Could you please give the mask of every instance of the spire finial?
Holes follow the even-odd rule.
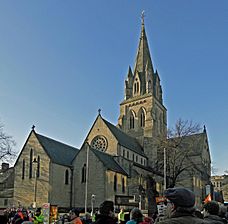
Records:
[[[98,115],[101,115],[101,109],[99,107],[98,111]]]
[[[141,17],[142,25],[144,25],[145,11],[143,10],[141,14]]]
[[[33,125],[32,128],[33,132],[35,129],[35,125]]]
[[[203,128],[203,132],[206,133],[206,126],[204,124]]]

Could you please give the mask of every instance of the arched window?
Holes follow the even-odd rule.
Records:
[[[145,114],[143,109],[141,109],[140,112],[139,116],[140,118],[140,127],[145,127]]]
[[[125,150],[123,148],[123,157],[125,157]]]
[[[134,116],[133,112],[131,112],[130,117],[130,129],[134,129]]]
[[[29,169],[29,178],[32,178],[32,172],[33,168],[32,170],[33,162],[33,149],[31,149],[30,152],[30,156]]]
[[[40,156],[38,156],[37,159],[37,178],[41,177],[40,176]]]
[[[137,85],[138,84],[134,83],[134,94],[138,93],[137,92]]]
[[[84,164],[82,168],[81,181],[83,183],[87,182],[86,181],[86,164]]]
[[[25,177],[25,160],[23,158],[22,167],[22,179],[26,178]]]
[[[115,174],[114,179],[114,190],[116,193],[117,189],[117,176]]]
[[[68,169],[66,169],[65,174],[65,184],[68,185],[69,183],[69,173]]]
[[[125,193],[125,180],[126,179],[122,178],[122,193]]]

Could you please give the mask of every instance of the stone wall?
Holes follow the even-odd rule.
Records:
[[[34,201],[35,193],[35,174],[36,164],[33,164],[32,177],[33,178],[29,178],[29,173],[30,155],[31,149],[33,153],[33,158],[40,156],[40,176],[37,180],[37,189],[36,187],[37,196],[36,200],[37,202],[37,206],[41,206],[44,202],[48,202],[49,184],[49,168],[50,160],[46,153],[40,144],[33,132],[32,132],[25,144],[16,162],[15,167],[14,191],[14,205],[18,206],[19,204],[27,207],[31,206]],[[22,169],[23,159],[25,162],[25,175],[23,180],[22,178]]]

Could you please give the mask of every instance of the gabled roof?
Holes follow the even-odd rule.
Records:
[[[50,158],[52,162],[57,164],[67,166],[71,166],[71,164],[73,159],[79,151],[78,149],[55,140],[39,134],[35,132],[34,132],[38,140],[43,147],[46,152]]]
[[[128,175],[124,169],[117,163],[112,155],[105,153],[95,149],[91,148],[91,150],[104,165],[107,169],[120,173],[126,175]]]
[[[143,149],[139,143],[136,139],[130,136],[125,133],[120,129],[107,121],[106,120],[102,118],[105,123],[109,129],[116,138],[119,144],[143,156],[146,157],[146,156],[143,151]]]
[[[206,132],[201,132],[203,133],[198,133],[182,137],[181,138],[181,147],[189,150],[190,149],[192,150],[191,154],[198,154],[202,153],[202,152],[204,148],[205,144],[208,144],[207,140],[207,136]],[[170,138],[169,141],[173,141],[174,140],[179,138]]]

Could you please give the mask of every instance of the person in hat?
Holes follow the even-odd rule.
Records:
[[[167,212],[167,217],[166,219],[159,222],[159,224],[178,224],[195,224],[208,223],[205,221],[197,217],[193,214],[195,210],[195,196],[193,192],[186,188],[180,187],[176,187],[178,188],[170,188],[164,191],[164,195],[166,198],[167,207],[166,214]]]
[[[116,224],[117,221],[114,216],[114,203],[111,201],[107,201],[109,200],[105,201],[100,205],[99,210],[99,214],[97,214],[95,223],[98,224]]]
[[[224,220],[220,217],[219,216],[219,204],[215,201],[211,201],[204,204],[203,208],[204,220],[205,220],[209,223],[220,224],[227,223],[227,222],[224,218]]]
[[[70,218],[71,222],[69,223],[76,224],[82,224],[82,222],[80,218],[80,214],[79,210],[74,208],[75,209],[72,209],[69,213]]]
[[[143,222],[143,215],[141,210],[137,208],[133,208],[130,213],[130,220],[125,224],[137,224]]]

